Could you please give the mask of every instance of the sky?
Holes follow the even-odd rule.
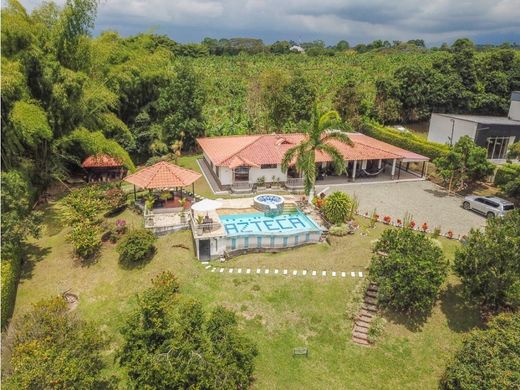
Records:
[[[217,38],[246,37],[263,39],[266,44],[279,40],[310,41],[320,39],[329,44],[334,44],[340,40],[347,40],[351,45],[369,42],[376,39],[395,40],[423,39],[429,45],[438,45],[444,42],[450,43],[457,38],[467,37],[478,43],[501,43],[505,41],[520,43],[520,0],[217,0],[100,0],[94,34],[107,30],[114,30],[125,36],[148,31],[167,35],[179,42],[199,42],[206,36]],[[42,2],[35,0],[21,0],[22,4],[30,10]]]

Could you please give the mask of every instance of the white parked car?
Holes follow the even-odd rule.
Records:
[[[506,200],[497,197],[491,196],[473,196],[467,196],[465,197],[462,205],[464,209],[469,210],[473,210],[480,213],[484,215],[488,218],[499,217],[503,217],[505,214],[514,210],[514,204]]]

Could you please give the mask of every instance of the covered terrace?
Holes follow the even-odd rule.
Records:
[[[134,198],[138,207],[142,209],[145,217],[145,227],[153,229],[157,233],[169,231],[188,226],[189,213],[186,212],[195,201],[195,189],[194,184],[201,176],[201,174],[165,161],[161,161],[151,166],[141,169],[135,173],[124,178],[125,181],[134,185]],[[143,198],[137,198],[137,188],[148,190],[148,194]],[[191,187],[191,191],[185,189]]]

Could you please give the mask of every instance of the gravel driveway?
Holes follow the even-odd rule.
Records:
[[[428,181],[363,184],[338,185],[329,187],[328,194],[339,190],[358,197],[359,201],[359,211],[372,213],[375,208],[380,216],[389,215],[394,219],[403,217],[407,212],[411,214],[418,225],[426,221],[431,229],[439,225],[443,232],[450,230],[457,234],[467,234],[472,227],[480,227],[485,225],[486,218],[471,211],[464,210],[461,206],[462,198],[452,195],[448,195],[446,191]],[[317,186],[318,191],[323,190],[327,186]]]

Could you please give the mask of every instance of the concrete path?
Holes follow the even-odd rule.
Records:
[[[485,227],[486,219],[481,215],[462,209],[462,198],[454,195],[448,195],[446,191],[429,181],[416,181],[414,182],[386,183],[379,183],[342,186],[331,187],[327,192],[329,194],[334,191],[342,191],[352,195],[356,195],[359,200],[359,210],[361,214],[367,212],[371,214],[375,208],[381,217],[386,215],[391,216],[393,220],[402,219],[408,211],[419,226],[426,222],[432,230],[436,226],[440,226],[443,232],[450,230],[458,234],[467,234],[471,228]]]

